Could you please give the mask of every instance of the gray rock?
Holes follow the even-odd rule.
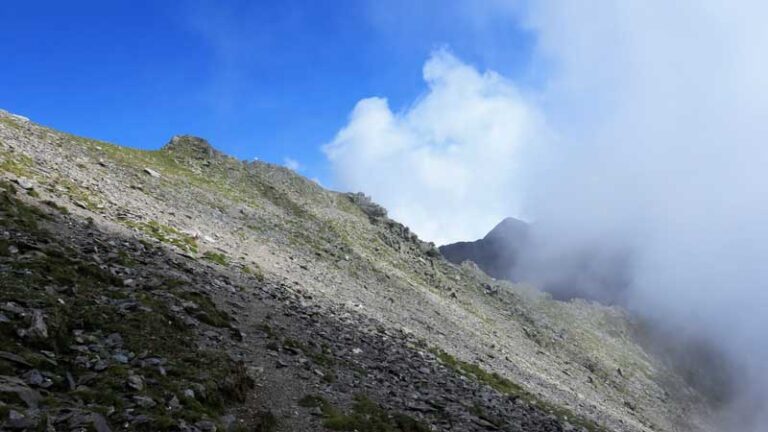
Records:
[[[122,336],[118,333],[112,333],[105,339],[105,343],[110,347],[118,348],[122,347],[123,343],[123,341]]]
[[[34,184],[31,180],[24,178],[19,178],[14,181],[21,187],[21,188],[27,190],[31,190],[34,188]]]
[[[144,168],[144,172],[154,178],[160,178],[161,176],[157,171],[153,170],[150,168]]]
[[[127,386],[132,389],[138,391],[139,391],[143,390],[144,386],[144,381],[142,377],[138,375],[130,375],[127,379]]]
[[[45,380],[42,374],[38,370],[34,369],[29,371],[22,376],[26,383],[32,386],[41,386]]]
[[[24,359],[20,356],[16,354],[4,351],[0,351],[0,359],[4,359],[23,366],[30,368],[33,366]]]
[[[111,429],[108,424],[105,418],[101,414],[97,413],[91,413],[91,423],[96,432],[111,432]]]
[[[44,316],[42,310],[33,310],[32,317],[32,322],[30,328],[26,332],[27,335],[35,338],[44,339],[48,339],[48,331],[47,327],[45,323]]]
[[[215,432],[217,431],[217,427],[215,423],[211,421],[207,420],[203,420],[195,423],[195,427],[196,427],[202,432]]]
[[[26,416],[20,412],[13,410],[9,410],[8,418],[4,426],[11,430],[23,430],[28,429],[34,427],[36,422],[31,418]]]
[[[167,403],[167,406],[169,410],[174,411],[181,409],[181,404],[177,396],[174,395]]]
[[[26,404],[30,409],[36,409],[43,396],[33,389],[29,388],[27,384],[22,380],[16,377],[6,376],[0,376],[0,394],[4,395],[12,395]]]
[[[151,408],[157,405],[157,404],[151,397],[143,396],[133,396],[133,399],[136,404],[142,407],[147,408]]]
[[[112,357],[115,361],[121,364],[127,364],[129,360],[128,356],[122,353],[117,353],[112,356]]]
[[[237,420],[235,416],[231,414],[223,415],[220,419],[220,423],[222,424],[225,431],[234,431],[237,425]]]

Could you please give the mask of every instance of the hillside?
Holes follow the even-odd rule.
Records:
[[[159,151],[142,151],[62,133],[0,111],[0,177],[1,182],[0,293],[0,412],[4,428],[21,430],[47,424],[54,430],[205,430],[514,431],[702,431],[706,408],[694,390],[637,343],[639,329],[623,310],[577,300],[562,303],[530,287],[493,280],[471,265],[455,266],[363,195],[331,192],[285,168],[259,162],[243,162],[224,155],[199,138],[178,135]]]

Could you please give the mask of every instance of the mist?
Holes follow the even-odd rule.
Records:
[[[454,19],[483,23],[484,17],[509,17],[511,25],[523,25],[536,39],[528,80],[520,83],[495,71],[482,71],[446,50],[438,50],[425,64],[426,93],[402,110],[392,112],[384,98],[363,99],[326,150],[339,188],[366,191],[424,239],[441,243],[479,238],[506,215],[532,222],[528,248],[516,271],[562,298],[581,296],[625,306],[648,323],[651,339],[660,355],[673,357],[718,406],[719,429],[758,432],[768,426],[768,236],[768,72],[767,4],[756,1],[685,0],[674,2],[643,0],[574,2],[497,0],[485,3],[456,0]],[[502,41],[480,35],[486,50],[497,56],[508,46]],[[409,17],[407,8],[389,10],[387,15]],[[424,9],[449,7],[440,2],[428,1]]]
[[[547,1],[529,5],[525,18],[539,38],[538,60],[551,71],[551,79],[543,91],[542,108],[555,139],[537,150],[529,163],[536,168],[523,209],[534,222],[533,238],[536,272],[556,278],[573,269],[566,257],[582,250],[623,251],[629,259],[621,264],[623,303],[650,321],[717,345],[737,368],[737,392],[722,414],[730,430],[763,431],[768,423],[768,370],[768,266],[768,122],[764,121],[768,108],[768,28],[761,19],[768,15],[768,5],[758,2],[681,1],[672,3],[656,1],[592,2],[588,5]],[[595,260],[591,272],[617,272],[615,261]]]

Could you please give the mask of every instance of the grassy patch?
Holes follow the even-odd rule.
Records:
[[[272,432],[276,431],[279,423],[277,418],[272,412],[268,411],[261,411],[256,414],[256,422],[254,432]]]
[[[432,351],[442,363],[464,375],[472,378],[505,394],[520,394],[525,391],[518,385],[494,372],[490,373],[477,365],[459,360],[444,351],[437,349],[433,349]]]
[[[256,264],[254,263],[250,265],[242,265],[241,269],[243,273],[244,273],[253,277],[259,281],[265,281],[265,276],[261,268]]]
[[[209,261],[226,267],[229,263],[228,257],[224,254],[211,251],[207,251],[203,254],[203,258]]]
[[[230,327],[232,319],[227,313],[218,309],[213,302],[210,297],[202,293],[193,291],[173,290],[175,295],[196,305],[196,309],[190,310],[191,314],[200,321],[216,327],[226,328]]]
[[[0,183],[0,224],[12,233],[10,239],[0,242],[0,266],[8,270],[0,272],[0,303],[13,302],[23,308],[41,311],[48,331],[48,337],[24,337],[13,329],[28,327],[24,315],[8,315],[16,324],[0,326],[0,350],[17,354],[34,367],[54,379],[41,404],[42,409],[87,405],[94,411],[106,413],[112,406],[120,414],[134,395],[151,397],[158,405],[151,407],[137,407],[134,415],[147,415],[151,422],[143,426],[135,426],[135,430],[176,430],[179,418],[191,423],[203,419],[218,419],[232,404],[244,401],[253,384],[243,365],[232,360],[223,352],[204,350],[197,347],[195,333],[171,310],[172,298],[164,292],[171,291],[178,295],[181,290],[175,285],[137,292],[122,288],[122,280],[100,265],[91,261],[91,255],[77,250],[68,241],[44,230],[39,222],[48,216],[18,200],[10,184]],[[108,361],[107,369],[90,377],[87,385],[71,391],[65,377],[70,373],[76,378],[88,376],[90,372],[78,358],[84,358],[76,346],[92,344],[114,333],[120,334],[123,342],[122,350],[144,358],[162,359],[162,368],[112,362],[112,349],[105,343],[94,345],[101,347],[98,357]],[[195,303],[212,325],[228,325],[229,317],[216,309],[211,299],[203,293],[190,293],[182,296]],[[140,392],[127,390],[126,380],[130,373],[140,373],[147,384]],[[0,375],[17,375],[18,365],[0,358]],[[172,413],[167,412],[165,401],[175,394],[182,405]],[[188,388],[195,388],[195,398],[185,398],[182,393]],[[39,353],[42,349],[56,354],[56,362]],[[3,397],[2,402],[15,407],[19,402]],[[8,251],[11,245],[19,250],[19,255],[10,255]],[[135,261],[129,252],[123,252],[125,260]]]
[[[18,121],[11,118],[7,117],[0,116],[0,123],[1,123],[10,127],[16,130],[21,130],[21,126],[18,123]]]
[[[18,199],[14,197],[17,191],[15,187],[10,183],[6,181],[0,181],[0,211],[2,214],[2,221],[5,224],[13,225],[25,230],[32,231],[37,231],[38,227],[38,222],[49,218],[44,212],[37,208],[22,204]]]
[[[69,210],[65,207],[59,205],[55,202],[54,201],[46,200],[47,201],[43,201],[43,204],[53,209],[54,209],[63,214],[69,214]]]
[[[307,395],[298,401],[299,406],[310,408],[319,408],[324,418],[324,426],[329,429],[340,431],[375,432],[426,432],[430,430],[426,425],[406,415],[398,413],[392,413],[384,409],[363,395],[356,396],[350,411],[346,413],[333,406],[330,402],[319,396]]]
[[[584,428],[590,432],[608,432],[605,428],[588,419],[579,416],[568,409],[553,405],[540,399],[509,380],[496,373],[491,373],[474,364],[462,361],[439,349],[433,347],[431,350],[442,363],[458,373],[495,389],[504,394],[517,397],[533,405],[539,406],[545,411],[576,426]],[[497,425],[500,420],[487,415],[478,405],[469,409],[475,415]]]
[[[123,222],[128,226],[137,230],[163,243],[170,244],[188,252],[197,252],[197,243],[194,237],[183,233],[175,228],[162,224],[156,221],[143,222],[139,222],[127,220]]]

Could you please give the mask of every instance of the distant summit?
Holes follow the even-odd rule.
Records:
[[[514,282],[523,281],[533,283],[557,299],[564,300],[579,298],[597,301],[608,305],[625,303],[626,290],[630,283],[630,250],[624,247],[609,247],[603,244],[583,245],[577,248],[550,251],[534,239],[533,226],[514,218],[506,218],[493,228],[484,238],[471,242],[459,242],[439,247],[442,255],[452,263],[459,264],[468,260],[473,262],[489,276]]]
[[[474,262],[487,274],[498,279],[515,280],[514,269],[527,242],[529,234],[529,225],[523,221],[510,217],[504,219],[489,232],[484,238],[471,242],[459,242],[442,246],[439,249],[443,256],[448,260],[456,264],[469,260]]]

